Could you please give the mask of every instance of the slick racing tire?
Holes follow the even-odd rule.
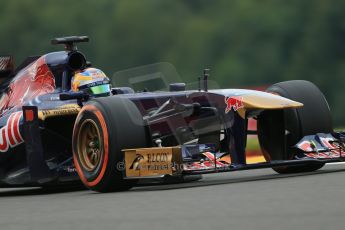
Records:
[[[316,85],[310,82],[302,80],[293,80],[275,84],[269,87],[266,91],[275,94],[279,95],[304,104],[303,107],[295,109],[287,109],[283,111],[265,111],[258,117],[258,137],[262,152],[267,161],[276,160],[288,160],[293,159],[296,153],[291,147],[298,143],[304,136],[319,133],[329,133],[333,132],[331,115],[329,106],[323,94]],[[324,163],[319,163],[315,162],[299,166],[293,166],[275,167],[272,169],[279,173],[288,173],[309,172],[317,170],[324,166]]]
[[[130,148],[147,147],[147,138],[146,129],[143,122],[142,116],[133,102],[126,98],[112,97],[105,97],[91,100],[83,106],[76,119],[72,140],[74,164],[81,180],[85,186],[92,190],[100,192],[122,191],[130,189],[136,183],[132,180],[124,180],[125,171],[124,158],[124,154],[121,150]]]

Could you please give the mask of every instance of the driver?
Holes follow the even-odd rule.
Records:
[[[100,97],[109,96],[111,91],[110,82],[109,78],[104,74],[104,72],[98,69],[94,68],[87,68],[80,72],[76,72],[72,78],[71,83],[71,90],[75,92],[82,91],[83,91],[95,97]]]

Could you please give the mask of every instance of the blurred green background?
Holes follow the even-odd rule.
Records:
[[[289,79],[307,79],[318,85],[325,94],[331,106],[336,126],[345,125],[345,115],[343,107],[345,80],[345,1],[337,0],[222,0],[215,1],[203,0],[96,0],[77,1],[65,0],[12,0],[1,1],[0,14],[0,54],[14,54],[18,64],[27,56],[62,49],[50,45],[50,38],[69,35],[89,35],[91,40],[89,44],[79,45],[80,50],[85,53],[94,66],[101,68],[109,75],[117,71],[158,62],[169,62],[174,65],[183,79],[187,82],[195,81],[205,67],[211,68],[211,76],[222,88],[235,87],[248,87],[266,85]]]

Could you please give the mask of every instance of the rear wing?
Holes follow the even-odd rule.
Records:
[[[14,58],[11,56],[0,56],[0,80],[1,82],[4,78],[8,78],[14,71]]]

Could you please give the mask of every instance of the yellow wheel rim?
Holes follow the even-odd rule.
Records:
[[[78,155],[80,162],[84,169],[88,171],[92,171],[98,167],[100,163],[103,149],[100,132],[98,127],[96,123],[90,119],[86,119],[81,125],[78,135],[77,141]]]

